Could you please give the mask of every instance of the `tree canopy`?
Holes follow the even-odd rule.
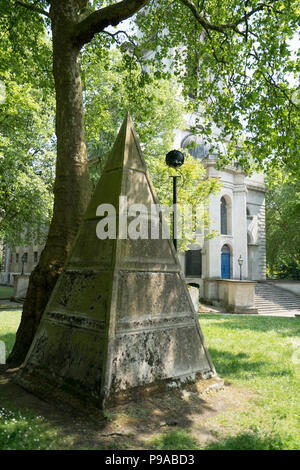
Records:
[[[50,73],[51,45],[45,34],[44,24],[40,19],[32,16],[24,19],[16,14],[8,17],[0,15],[1,47],[0,77],[3,89],[3,97],[0,108],[0,238],[13,244],[25,243],[37,238],[45,239],[45,231],[40,229],[51,216],[52,211],[55,158],[53,81]],[[27,41],[23,40],[25,34]]]
[[[145,76],[139,64],[135,63],[128,69],[127,58],[117,49],[104,49],[98,45],[99,40],[95,40],[92,44],[87,47],[83,54],[81,65],[83,81],[85,116],[85,123],[88,157],[90,162],[94,162],[97,168],[96,175],[98,179],[102,169],[125,115],[129,112],[135,125],[145,155],[150,158],[163,158],[164,154],[172,148],[176,129],[180,129],[184,124],[184,115],[186,111],[186,107],[179,94],[178,85],[174,79],[169,80],[158,78],[151,71]],[[95,165],[91,165],[90,168],[94,174]]]
[[[76,5],[75,20],[70,33],[72,41],[80,47],[96,40],[105,49],[114,41],[122,48],[127,47],[135,61],[153,65],[158,73],[174,72],[184,85],[183,93],[187,95],[193,91],[194,109],[201,109],[201,120],[205,122],[202,131],[208,140],[212,140],[211,129],[214,122],[220,130],[220,141],[230,141],[223,156],[223,162],[236,160],[247,169],[254,167],[271,171],[276,165],[287,164],[295,172],[299,171],[298,155],[299,127],[296,122],[300,104],[296,100],[298,83],[299,61],[292,46],[299,24],[299,4],[294,0],[267,0],[259,2],[255,0],[203,0],[149,1],[145,0],[101,1],[90,1],[84,0],[73,2],[67,1],[61,3]],[[44,13],[45,22],[51,21],[54,14],[49,6],[55,7],[55,1],[24,2],[11,0],[10,4],[14,6],[18,15],[22,14],[22,9],[37,13]],[[134,24],[119,28],[113,27],[123,20],[132,17],[136,13]]]
[[[153,64],[157,64],[167,56],[170,62],[169,66],[184,83],[184,94],[192,94],[194,101],[194,109],[200,109],[204,123],[203,133],[208,140],[212,140],[212,124],[216,124],[220,131],[219,140],[230,142],[223,154],[223,162],[237,161],[246,169],[257,168],[271,171],[275,167],[286,164],[295,172],[299,171],[299,128],[297,120],[299,105],[296,98],[299,84],[299,61],[292,49],[291,42],[295,36],[299,23],[299,3],[293,1],[271,0],[259,2],[255,1],[227,0],[221,2],[217,0],[195,1],[184,0],[172,2],[153,2],[138,14],[138,26],[143,33],[140,45],[145,48],[150,47],[157,52],[148,60]]]
[[[267,263],[268,275],[271,277],[277,277],[295,279],[300,279],[300,184],[299,180],[292,177],[286,171],[280,173],[269,182],[269,190],[266,197],[266,231]]]

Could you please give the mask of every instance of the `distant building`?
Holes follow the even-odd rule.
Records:
[[[11,248],[8,246],[4,246],[3,250],[2,259],[2,263],[0,275],[0,284],[3,284],[13,286],[14,284],[14,276],[22,274],[30,275],[32,271],[37,264],[39,260],[43,245],[34,245],[30,246],[26,246]]]

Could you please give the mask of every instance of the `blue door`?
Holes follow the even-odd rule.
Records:
[[[222,252],[221,255],[221,277],[224,279],[230,279],[230,253]]]

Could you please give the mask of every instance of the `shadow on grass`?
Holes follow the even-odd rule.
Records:
[[[212,404],[197,395],[196,390],[193,385],[186,385],[185,392],[191,391],[191,395],[188,401],[184,398],[180,389],[146,396],[142,400],[132,401],[107,409],[103,415],[102,410],[87,406],[76,409],[66,403],[55,402],[34,396],[13,382],[14,374],[7,373],[4,366],[0,367],[0,448],[7,449],[119,449],[148,449],[148,441],[158,433],[162,432],[162,442],[156,442],[157,446],[173,446],[172,449],[191,449],[194,441],[185,431],[192,426],[195,414],[199,415],[199,421],[203,414],[215,415],[216,410]],[[176,432],[169,437],[165,435],[164,430],[177,427]]]
[[[279,371],[274,371],[270,370],[270,363],[263,361],[254,361],[245,353],[239,353],[235,354],[227,351],[216,349],[210,347],[209,351],[219,376],[224,377],[230,377],[247,379],[251,379],[254,375],[262,377],[279,376],[289,376],[293,375],[292,371],[284,369]]]
[[[299,446],[299,442],[292,436],[286,434],[268,433],[266,431],[258,429],[254,429],[246,432],[242,432],[234,436],[231,436],[217,442],[211,443],[204,447],[205,450],[280,450],[297,449]],[[177,430],[164,433],[151,442],[151,448],[157,450],[196,450],[200,448],[188,431],[182,430]]]
[[[189,434],[189,433],[183,430],[175,430],[170,432],[166,432],[151,442],[151,448],[158,450],[195,450],[199,449],[195,441]]]
[[[268,317],[248,315],[239,316],[235,315],[232,318],[230,315],[208,314],[200,314],[199,317],[200,325],[203,320],[214,320],[213,325],[214,326],[231,330],[249,330],[255,332],[265,332],[274,331],[284,337],[291,336],[300,336],[300,322],[299,318],[283,317]]]
[[[210,444],[204,450],[285,450],[298,448],[295,439],[291,436],[278,434],[276,433],[268,434],[262,431],[256,430],[257,431],[252,431],[240,433],[235,436],[228,437],[225,440]]]
[[[244,377],[246,372],[252,373],[261,373],[266,365],[266,363],[262,361],[258,361],[256,362],[250,361],[248,354],[242,353],[234,354],[227,351],[220,350],[212,348],[208,348],[210,353],[214,364],[218,373],[221,377],[225,376],[228,377],[235,376],[236,378],[242,376]]]

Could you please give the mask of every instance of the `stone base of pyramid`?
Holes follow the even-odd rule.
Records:
[[[102,408],[122,398],[177,387],[197,380],[214,376],[215,370],[208,353],[192,301],[187,289],[176,252],[170,239],[151,239],[110,238],[100,239],[97,235],[97,225],[100,219],[97,210],[100,204],[111,204],[117,207],[120,197],[126,197],[128,205],[141,204],[149,211],[158,201],[129,115],[124,122],[103,173],[88,208],[64,269],[57,282],[47,306],[25,362],[16,379],[20,385],[43,398],[48,395],[68,401],[66,395],[73,396],[72,400],[79,400]],[[159,233],[163,233],[163,218],[158,218]]]
[[[195,385],[203,391],[213,388],[219,388],[223,386],[223,381],[214,373],[207,371],[207,374],[197,373],[177,378],[170,378],[142,386],[134,387],[112,395],[107,398],[91,396],[90,391],[73,384],[64,381],[56,377],[45,377],[41,375],[35,370],[30,371],[27,367],[25,371],[20,371],[14,379],[15,382],[27,391],[44,401],[54,403],[61,408],[75,409],[88,411],[91,410],[92,414],[95,408],[102,412],[108,408],[132,401],[138,402],[147,398],[177,389],[178,390]]]
[[[185,290],[185,284],[180,282],[180,273],[171,273],[172,283],[181,297],[181,301],[177,306],[180,310],[184,307],[185,312],[172,311],[169,315],[142,316],[135,315],[126,287],[119,281],[119,292],[115,296],[126,300],[127,312],[123,310],[124,319],[116,325],[115,319],[111,311],[110,320],[115,326],[114,336],[110,338],[105,326],[78,315],[74,319],[74,314],[48,312],[44,317],[36,336],[24,367],[19,372],[15,380],[23,387],[39,397],[68,403],[75,407],[79,407],[86,403],[101,408],[151,393],[160,392],[192,383],[215,376],[215,372],[205,345],[197,319],[190,310],[192,302]],[[164,310],[164,305],[170,304],[167,296],[155,304],[155,309]],[[142,295],[134,297],[138,304],[146,302]],[[128,312],[133,315],[128,319]],[[127,285],[129,276],[127,272]]]

